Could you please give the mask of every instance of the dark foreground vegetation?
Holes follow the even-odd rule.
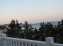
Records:
[[[25,21],[25,23],[23,27],[25,28],[23,29],[22,30],[22,25],[21,27],[16,19],[16,21],[14,20],[13,19],[6,29],[7,30],[6,33],[8,37],[13,37],[18,38],[29,39],[34,40],[45,41],[45,38],[48,37],[54,37],[55,41],[55,42],[59,43],[63,43],[63,21],[62,19],[59,23],[58,21],[58,24],[54,26],[55,25],[53,25],[49,22],[46,23],[42,22],[44,23],[40,23],[40,26],[38,30],[35,28],[34,30],[33,27],[29,24],[27,24],[29,23]]]

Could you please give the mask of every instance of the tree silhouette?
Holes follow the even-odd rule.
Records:
[[[27,21],[26,20],[24,25],[24,29],[25,30],[21,31],[22,30],[20,25],[17,20],[15,21],[16,20],[12,20],[11,22],[6,29],[7,29],[7,33],[6,31],[7,36],[12,37],[16,37],[29,39],[36,40],[45,41],[45,38],[48,37],[54,37],[55,41],[55,42],[62,43],[63,43],[63,20],[62,20],[59,22],[58,22],[57,26],[56,24],[54,28],[54,25],[49,22],[46,23],[42,22],[44,23],[40,23],[39,32],[35,27],[34,31],[32,25],[30,23],[29,25]]]
[[[24,25],[25,31],[29,31],[29,25],[27,21],[26,20]]]
[[[43,40],[44,42],[45,38],[45,26],[44,22],[42,23],[40,23],[39,31],[40,33],[40,40]]]
[[[24,28],[25,35],[23,36],[27,39],[30,39],[30,35],[31,35],[29,30],[32,28],[30,27],[31,25],[30,26],[26,20],[24,26],[25,30]]]
[[[19,33],[20,29],[21,30],[17,20],[15,21],[16,20],[12,20],[11,22],[6,29],[7,29],[7,33],[6,31],[7,36],[12,37],[17,37]]]
[[[56,32],[58,32],[57,35],[57,40],[59,43],[63,43],[63,19],[58,25],[58,29],[57,27],[58,31]]]

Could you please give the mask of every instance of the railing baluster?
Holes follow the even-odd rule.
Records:
[[[27,46],[27,43],[25,43],[25,46]]]
[[[42,45],[36,45],[39,46],[44,46]]]
[[[10,40],[10,46],[12,46],[12,40]]]
[[[11,41],[9,39],[9,46],[11,46]]]
[[[28,44],[27,42],[27,46],[30,46]]]
[[[8,46],[11,46],[11,42],[12,41],[8,40]]]
[[[25,46],[25,43],[23,43],[23,46]]]
[[[17,42],[17,46],[19,45],[18,40]]]
[[[17,46],[17,41],[15,41],[16,45]]]
[[[23,42],[21,42],[21,46],[23,46]]]
[[[32,45],[35,46],[35,44]]]
[[[12,40],[10,43],[11,45],[12,46]]]
[[[2,46],[2,41],[0,39],[0,46]]]
[[[12,41],[12,46],[13,46],[13,39]]]
[[[28,45],[29,46],[31,46],[30,42]]]
[[[14,46],[16,46],[16,42],[14,40]]]
[[[20,46],[20,40],[18,43],[18,46]]]
[[[0,41],[0,46],[1,44],[1,39]]]
[[[15,41],[13,41],[13,46],[15,46]]]
[[[20,46],[21,46],[21,42],[20,41]]]
[[[9,46],[11,46],[11,41],[9,39]]]

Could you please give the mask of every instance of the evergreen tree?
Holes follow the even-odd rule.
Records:
[[[26,20],[24,25],[25,31],[29,31],[29,25],[27,21]]]
[[[59,43],[63,43],[63,20],[61,21],[59,26],[60,26],[58,29],[58,41]]]
[[[53,33],[54,29],[53,25],[49,22],[46,24],[46,36],[49,37],[53,37]]]
[[[45,26],[44,22],[42,23],[40,23],[40,27],[39,29],[40,37],[39,35],[40,40],[43,40],[44,42],[45,38]]]
[[[33,28],[31,24],[29,24],[29,31],[33,31]]]
[[[16,33],[16,36],[19,37],[21,31],[22,31],[21,27],[16,19],[15,23],[15,27],[16,31],[15,29]]]
[[[43,33],[44,27],[45,26],[44,23],[40,23],[40,25],[39,32],[40,30],[42,34]]]
[[[11,22],[6,29],[7,29],[7,33],[6,31],[7,36],[12,37],[17,37],[19,33],[20,29],[20,27],[16,19],[16,21],[14,20],[12,20]]]
[[[29,25],[27,21],[26,20],[24,25],[25,31],[24,29],[25,35],[23,36],[27,39],[29,39],[29,34],[30,36],[29,31]]]

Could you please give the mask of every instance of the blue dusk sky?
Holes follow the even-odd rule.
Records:
[[[16,19],[21,23],[24,23],[24,21],[28,21],[30,23],[39,23],[45,21],[45,22],[50,21],[61,21],[59,20],[63,19],[63,0],[0,0],[0,24],[4,24],[11,23],[9,22],[13,19],[17,20]]]

